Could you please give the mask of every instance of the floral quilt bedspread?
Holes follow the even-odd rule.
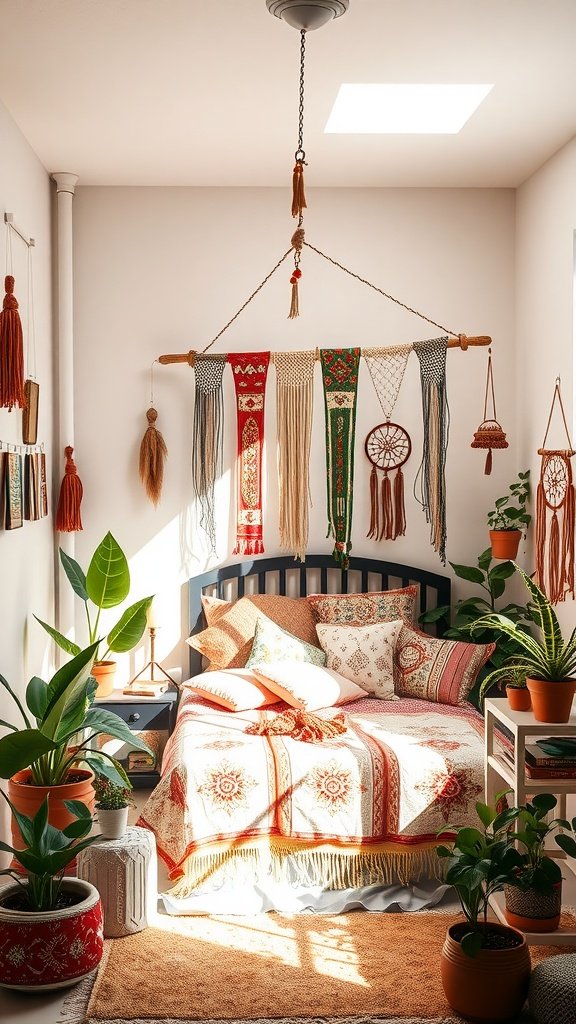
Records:
[[[317,712],[327,718],[344,711],[348,731],[318,744],[300,742],[285,736],[246,734],[247,726],[286,708],[280,703],[273,710],[238,712],[220,711],[190,692],[181,701],[177,724],[165,750],[161,780],[144,807],[138,823],[155,831],[159,851],[174,880],[181,879],[179,895],[185,895],[233,855],[278,869],[286,857],[300,868],[306,881],[341,888],[376,881],[410,881],[438,869],[434,851],[438,831],[449,825],[471,824],[475,819],[475,804],[483,791],[483,720],[474,709],[451,707],[418,700],[382,701],[367,697],[342,707]]]

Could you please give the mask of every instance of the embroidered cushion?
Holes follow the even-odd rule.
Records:
[[[233,603],[223,602],[228,606],[223,612],[218,599],[213,598],[203,601],[208,628],[187,639],[187,643],[208,659],[210,669],[244,667],[249,657],[255,633],[257,619],[261,613],[308,644],[317,644],[314,615],[305,598],[298,599],[274,595],[248,595]]]
[[[393,664],[394,646],[403,624],[401,619],[393,622],[379,623],[367,626],[349,626],[326,624],[317,624],[318,637],[327,657],[327,666],[354,682],[366,692],[382,699],[396,699],[394,687]]]
[[[192,689],[201,696],[226,709],[235,712],[260,708],[277,702],[280,698],[259,679],[250,669],[229,669],[197,674],[183,684]]]
[[[351,594],[309,595],[307,600],[318,620],[323,623],[344,624],[351,626],[359,626],[402,619],[413,624],[415,620],[416,602],[419,589],[417,585],[411,585],[404,588],[386,591],[361,594]]]
[[[366,696],[366,691],[347,678],[326,667],[307,662],[296,662],[288,660],[269,663],[256,663],[251,669],[270,691],[271,690],[292,707],[307,711],[312,711],[345,703]]]
[[[270,663],[289,660],[293,662],[307,662],[317,665],[326,665],[326,654],[316,645],[311,644],[286,631],[264,616],[260,616],[257,621],[253,644],[246,666],[250,668],[257,663]]]
[[[436,638],[404,625],[397,640],[395,654],[395,687],[397,695],[411,697],[454,706],[464,703],[474,684],[477,674],[495,649],[495,644],[474,644],[453,640]]]

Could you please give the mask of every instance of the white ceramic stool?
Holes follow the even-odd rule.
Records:
[[[91,882],[98,890],[101,897],[103,912],[104,936],[114,938],[139,932],[147,926],[156,908],[157,902],[157,866],[155,837],[151,831],[136,826],[129,826],[122,838],[113,840],[101,840],[81,852],[77,859],[77,876]]]

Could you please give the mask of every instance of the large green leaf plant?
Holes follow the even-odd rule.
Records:
[[[114,537],[109,531],[98,545],[92,557],[86,575],[76,560],[60,549],[60,559],[66,575],[75,593],[85,605],[89,645],[95,644],[101,633],[100,617],[102,611],[118,606],[127,598],[130,588],[130,574],[127,559]],[[125,653],[133,649],[140,640],[146,627],[146,613],[152,601],[151,596],[139,600],[126,609],[119,620],[110,630],[106,638],[106,648],[104,654],[97,653],[96,660],[105,660],[110,652]],[[39,622],[62,650],[74,656],[80,653],[81,647],[67,638],[56,629],[35,616]]]
[[[20,727],[0,719],[0,725],[9,730],[0,740],[0,777],[7,779],[23,769],[29,769],[35,785],[52,786],[64,783],[72,766],[82,763],[98,774],[106,776],[116,785],[129,785],[125,772],[119,762],[106,752],[94,750],[94,739],[101,734],[106,734],[130,744],[131,748],[149,752],[148,746],[117,715],[93,705],[97,685],[90,673],[98,646],[97,640],[60,668],[48,683],[36,676],[29,680],[25,697],[26,709],[5,678],[0,674],[0,684],[11,696],[20,713],[24,726]]]

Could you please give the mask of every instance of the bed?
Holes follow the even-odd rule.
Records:
[[[405,621],[397,625],[394,674],[405,657],[398,694],[385,700],[372,693],[314,711],[325,722],[338,722],[344,730],[317,743],[302,742],[291,735],[254,734],[255,729],[267,727],[291,706],[286,701],[236,711],[223,709],[185,684],[175,729],[164,752],[161,780],[144,807],[138,823],[155,831],[158,849],[174,883],[173,896],[182,899],[200,891],[220,873],[241,879],[266,877],[331,890],[353,889],[372,884],[410,883],[421,878],[441,877],[435,849],[440,832],[475,820],[475,803],[483,791],[483,720],[465,696],[490,649],[444,640],[440,623],[437,636],[429,636]],[[310,594],[327,595],[329,607],[344,608],[372,607],[375,601],[399,601],[394,595],[415,592],[416,614],[450,602],[450,579],[421,569],[354,557],[345,571],[335,566],[328,556],[310,556],[301,564],[287,558],[253,560],[217,569],[189,580],[189,624],[191,649],[190,670],[196,688],[213,675],[203,670],[201,638],[207,635],[206,608],[228,625],[243,604],[280,608],[294,625],[293,609],[303,609]],[[416,697],[411,687],[415,677],[420,687],[424,672],[431,691]],[[241,631],[237,624],[228,632],[241,648]],[[311,599],[315,617],[320,606]],[[339,600],[338,595],[349,595],[349,602]]]

